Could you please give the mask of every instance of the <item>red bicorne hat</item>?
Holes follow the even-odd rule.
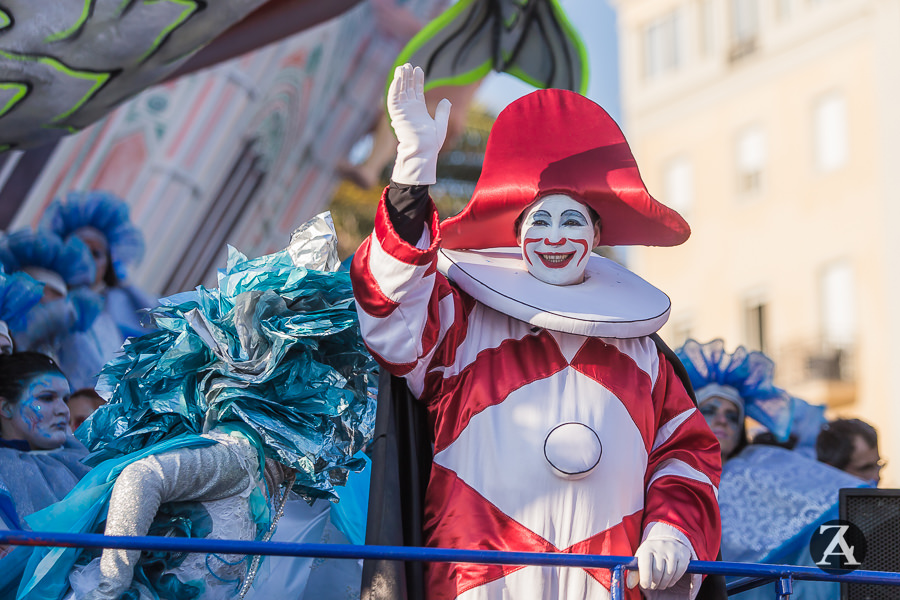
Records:
[[[565,194],[593,208],[601,216],[602,228],[599,245],[676,246],[690,237],[690,227],[679,214],[652,198],[642,180],[635,159],[618,125],[599,105],[579,94],[565,90],[550,89],[536,91],[515,101],[499,114],[488,138],[482,172],[472,198],[460,213],[442,222],[442,247],[450,249],[477,249],[518,246],[514,229],[515,221],[522,211],[537,199],[552,194]]]

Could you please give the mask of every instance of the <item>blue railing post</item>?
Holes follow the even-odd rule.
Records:
[[[792,577],[790,573],[780,576],[776,585],[776,600],[790,600],[793,590],[792,581]]]
[[[611,577],[610,589],[611,595],[611,600],[625,600],[625,572],[624,565],[620,564],[612,568]]]

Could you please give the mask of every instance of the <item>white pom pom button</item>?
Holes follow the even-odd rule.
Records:
[[[544,446],[544,454],[547,461],[557,476],[567,479],[574,480],[580,479],[586,476],[599,464],[602,453],[602,445],[596,432],[585,424],[574,422],[558,424],[546,436]]]

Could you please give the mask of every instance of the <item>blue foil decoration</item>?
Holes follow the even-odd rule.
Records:
[[[126,341],[121,355],[107,364],[101,372],[96,390],[110,402],[96,411],[78,430],[79,437],[92,452],[86,462],[97,464],[188,432],[198,434],[221,424],[244,423],[257,433],[265,455],[299,471],[293,489],[309,500],[320,498],[337,499],[333,486],[345,484],[349,472],[364,468],[364,460],[353,456],[369,442],[374,428],[376,365],[363,344],[348,273],[311,270],[295,266],[287,250],[251,260],[229,246],[227,267],[219,273],[219,289],[199,288],[161,300],[160,306],[149,311],[159,331]]]

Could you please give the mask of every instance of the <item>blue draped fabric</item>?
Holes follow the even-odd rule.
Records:
[[[25,518],[27,525],[33,530],[72,533],[103,533],[99,526],[104,521],[112,489],[117,477],[126,466],[139,459],[173,449],[208,446],[216,442],[193,434],[185,434],[121,457],[103,462],[88,473],[63,500]],[[21,600],[60,600],[68,589],[68,575],[83,550],[76,548],[19,547],[0,562],[0,592],[14,592],[2,598],[17,598]]]
[[[719,501],[722,520],[722,558],[726,561],[755,562],[815,566],[809,551],[810,534],[823,522],[837,518],[838,489],[866,486],[865,482],[844,472],[799,453],[774,446],[752,445],[725,463],[719,489]],[[822,599],[833,600],[840,594],[838,585],[824,582],[795,582],[794,600]],[[740,598],[773,598],[775,594],[771,585],[736,596]]]

